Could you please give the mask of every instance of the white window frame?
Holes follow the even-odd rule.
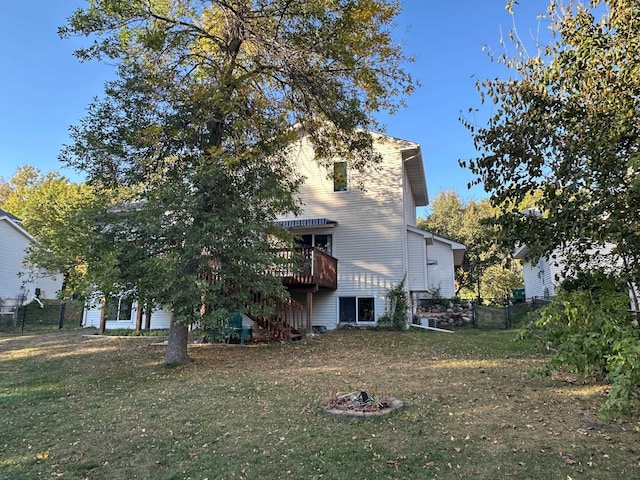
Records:
[[[376,323],[376,297],[372,295],[363,295],[359,296],[355,295],[346,295],[338,297],[337,308],[337,312],[338,324],[363,324],[370,325]],[[354,299],[355,305],[355,322],[343,321],[342,322],[340,318],[341,314],[341,299]],[[370,300],[373,306],[372,319],[368,321],[360,320],[360,300]]]

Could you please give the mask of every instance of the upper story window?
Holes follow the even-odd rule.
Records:
[[[333,179],[334,183],[334,192],[344,191],[348,191],[348,179],[347,162],[335,162],[334,165]]]

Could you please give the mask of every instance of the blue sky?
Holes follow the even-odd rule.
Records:
[[[469,192],[466,185],[473,178],[471,173],[458,167],[458,159],[473,157],[475,153],[471,136],[458,120],[461,114],[468,116],[469,107],[481,107],[475,84],[476,80],[509,75],[502,66],[491,63],[483,49],[484,45],[499,53],[501,32],[506,36],[514,20],[505,10],[506,0],[405,0],[403,13],[398,20],[396,35],[404,43],[406,53],[417,58],[407,69],[423,84],[408,101],[408,107],[393,116],[383,118],[389,134],[419,143],[422,147],[429,192],[432,199],[441,190],[455,190],[465,199],[482,197],[486,194],[478,186]],[[18,166],[30,164],[45,172],[55,170],[75,181],[83,180],[79,173],[64,169],[57,158],[62,146],[69,142],[68,128],[82,118],[91,99],[101,94],[104,81],[113,77],[113,68],[96,62],[79,63],[72,54],[75,48],[86,43],[84,38],[60,40],[56,31],[76,9],[87,3],[80,0],[0,0],[0,169],[0,178],[9,179]],[[520,37],[531,43],[538,28],[537,14],[546,10],[547,0],[521,0],[514,13]],[[481,123],[491,112],[491,106],[485,105],[475,117]]]

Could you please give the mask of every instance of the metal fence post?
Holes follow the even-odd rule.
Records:
[[[61,304],[59,319],[59,329],[61,329],[63,328],[64,318],[65,316],[66,302],[63,301]]]
[[[472,302],[472,312],[473,328],[478,328],[478,320],[477,316],[478,316],[477,308],[477,304],[476,302]]]

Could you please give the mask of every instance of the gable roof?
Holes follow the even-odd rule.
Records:
[[[515,259],[524,259],[529,256],[532,252],[532,249],[525,244],[524,244],[517,248],[513,255]]]
[[[35,242],[35,238],[26,231],[20,224],[20,219],[17,217],[1,209],[0,210],[0,222],[7,225],[11,228],[15,229],[24,236],[31,242]]]
[[[429,202],[427,186],[422,154],[420,145],[418,143],[387,135],[375,133],[380,141],[393,144],[397,146],[401,153],[407,175],[407,179],[410,184],[416,206],[427,206]]]
[[[0,218],[5,217],[6,217],[10,220],[16,223],[20,223],[21,221],[19,218],[8,212],[3,210],[4,209],[0,209]]]
[[[407,230],[421,235],[425,238],[427,245],[432,245],[436,242],[447,244],[452,249],[454,261],[454,265],[458,266],[462,264],[466,247],[465,245],[420,229],[416,227],[407,226]]]

